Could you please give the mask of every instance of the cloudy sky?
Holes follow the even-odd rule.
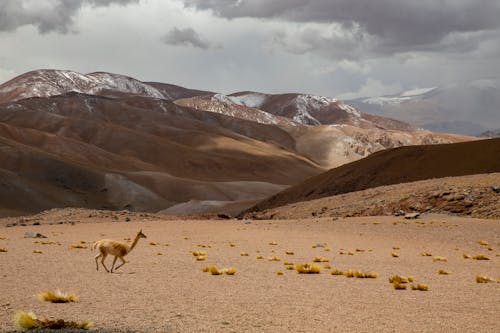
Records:
[[[500,0],[114,0],[0,0],[0,83],[29,70],[44,68],[69,69],[84,73],[104,71],[129,75],[144,81],[157,81],[226,93],[244,90],[271,92],[305,92],[343,98],[389,94],[404,90],[500,76]]]

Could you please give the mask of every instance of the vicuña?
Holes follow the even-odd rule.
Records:
[[[103,267],[108,273],[112,273],[124,265],[126,262],[123,257],[132,251],[137,244],[140,238],[147,238],[147,236],[140,230],[137,234],[134,240],[131,245],[126,244],[115,240],[105,239],[99,240],[92,244],[91,250],[96,248],[101,252],[95,256],[96,266],[97,271],[99,267],[98,263],[98,259],[101,258],[101,262]],[[111,269],[109,271],[104,262],[108,254],[115,256]],[[123,262],[115,268],[114,267],[116,262],[118,258]]]

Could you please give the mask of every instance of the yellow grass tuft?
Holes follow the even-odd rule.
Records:
[[[297,264],[295,267],[296,271],[300,274],[319,274],[321,270],[321,267],[319,266],[318,265],[305,263],[306,264]]]
[[[235,247],[237,245],[233,243],[229,243],[230,248],[231,247]]]
[[[285,267],[287,268],[285,269],[290,270],[294,270],[295,269],[294,265],[290,265]]]
[[[329,248],[325,248],[324,250],[325,252],[329,252],[332,250]]]
[[[74,293],[64,293],[59,290],[57,290],[54,292],[50,290],[46,290],[42,292],[41,292],[37,295],[38,299],[42,301],[47,301],[53,303],[60,303],[77,302],[78,300],[78,296]]]
[[[275,246],[279,244],[277,242],[273,241],[274,242],[269,242],[269,245]]]
[[[411,288],[412,290],[421,291],[428,291],[429,289],[427,284],[419,284],[415,285],[412,285]]]
[[[205,261],[206,259],[206,255],[200,255],[196,257],[196,260],[199,261]]]
[[[283,275],[285,274],[281,271],[276,272],[277,275]]]
[[[314,257],[313,260],[313,262],[329,262],[329,259],[325,257]]]
[[[249,256],[249,253],[245,252],[242,252],[241,251],[240,256]]]
[[[463,256],[464,259],[472,259],[472,256],[464,253]]]
[[[393,284],[394,289],[397,290],[405,290],[407,289],[407,285],[403,283],[396,281],[394,281]]]
[[[393,246],[392,249],[395,250],[400,250],[400,246]]]
[[[40,254],[44,253],[40,250],[35,250],[37,249],[33,250],[33,253]]]
[[[263,259],[265,258],[261,255],[259,255],[255,257],[257,258],[255,259]]]
[[[73,244],[68,248],[73,249],[84,249],[88,248],[87,246],[80,244]]]
[[[210,266],[206,266],[202,268],[202,272],[209,272],[210,270]]]
[[[373,279],[378,277],[378,273],[374,272],[364,272],[356,271],[355,273],[355,277],[358,278],[371,278]]]
[[[272,257],[268,257],[268,261],[281,261],[281,259],[279,257],[275,256],[270,256]]]
[[[446,262],[449,260],[445,257],[441,256],[434,256],[433,258],[433,262],[442,261],[442,262]]]
[[[487,241],[483,240],[479,240],[478,243],[479,244],[483,246],[488,246],[489,244]]]
[[[228,268],[222,269],[222,273],[228,275],[235,275],[236,271],[237,272],[236,268],[232,267],[230,267]]]
[[[410,276],[410,278],[404,276],[398,275],[394,275],[391,277],[389,277],[389,283],[393,283],[396,282],[400,283],[404,283],[413,282],[409,279],[413,280]]]
[[[488,257],[482,254],[477,254],[479,255],[474,255],[472,258],[472,259],[477,260],[491,260]]]
[[[331,275],[344,275],[344,272],[340,270],[336,269],[334,269],[330,271]]]
[[[221,275],[222,273],[223,272],[219,270],[215,265],[211,265],[210,267],[209,265],[209,271],[211,274],[212,275]]]
[[[294,255],[294,251],[291,251],[289,250],[284,252],[286,253],[284,254],[289,255]]]
[[[448,275],[451,273],[444,270],[440,269],[438,270],[438,274],[443,275]]]
[[[8,249],[6,248],[0,247],[0,252],[8,252]]]
[[[284,265],[289,266],[290,265],[294,265],[294,263],[292,262],[286,261],[285,260]]]
[[[92,323],[88,321],[84,321],[79,323],[71,321],[67,321],[60,319],[52,320],[44,318],[45,319],[38,319],[35,314],[31,312],[27,313],[22,311],[18,311],[15,316],[15,324],[20,327],[27,330],[34,329],[59,329],[70,328],[83,329],[87,330],[91,327]]]
[[[331,266],[328,264],[327,263],[324,267],[324,269],[331,269]]]
[[[153,241],[149,242],[149,245],[154,246],[160,245],[158,244],[160,243]]]
[[[355,251],[358,252],[365,252],[365,250],[360,248],[356,248]]]
[[[496,282],[493,278],[486,276],[477,275],[475,278],[477,283],[491,283]]]
[[[392,252],[391,251],[391,256],[395,258],[398,258],[400,255],[398,253]]]
[[[421,256],[431,256],[433,255],[429,252],[423,252],[422,251]]]
[[[158,257],[159,256],[163,255],[163,253],[161,252],[157,252]]]

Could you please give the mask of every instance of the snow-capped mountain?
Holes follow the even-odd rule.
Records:
[[[486,130],[500,127],[500,85],[498,79],[482,79],[469,82],[440,87],[415,89],[388,96],[362,98],[346,101],[351,105],[364,112],[373,113],[406,121],[430,130],[470,135],[478,135]]]

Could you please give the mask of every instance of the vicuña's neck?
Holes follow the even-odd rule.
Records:
[[[134,240],[130,247],[128,252],[132,251],[132,250],[136,245],[137,244],[139,239],[139,235],[137,235]]]

